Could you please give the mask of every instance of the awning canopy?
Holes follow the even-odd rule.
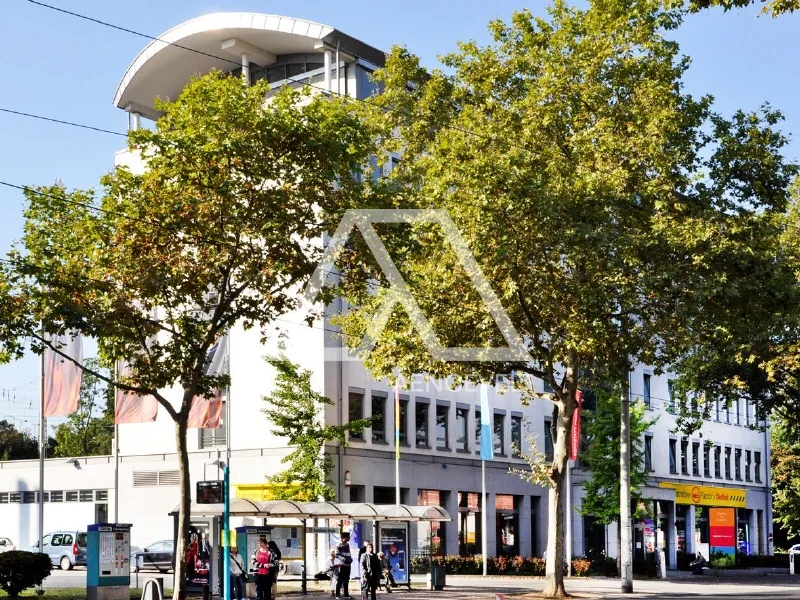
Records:
[[[341,519],[379,521],[451,521],[451,517],[443,508],[436,506],[398,505],[381,505],[366,503],[300,502],[290,500],[270,501],[258,501],[236,498],[230,502],[230,516],[239,517],[316,519]],[[208,517],[221,516],[223,512],[223,504],[203,504],[191,503],[191,516]],[[173,515],[178,514],[179,506],[177,506],[168,514]]]

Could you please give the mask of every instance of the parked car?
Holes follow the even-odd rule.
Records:
[[[11,540],[10,538],[0,537],[0,553],[16,550],[16,547]]]
[[[788,554],[791,555],[800,554],[800,544],[795,544],[788,550]]]
[[[50,556],[52,564],[59,567],[63,570],[70,570],[75,566],[87,566],[87,532],[75,531],[59,531],[47,534],[43,538],[43,552]],[[33,552],[38,552],[39,546],[38,540],[32,547]]]
[[[147,545],[144,549],[137,553],[134,562],[134,572],[149,569],[154,569],[160,572],[167,572],[173,568],[174,554],[174,544],[173,540],[160,540]]]

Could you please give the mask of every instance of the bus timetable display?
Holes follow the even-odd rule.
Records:
[[[211,481],[198,481],[196,484],[196,500],[197,504],[222,504],[224,501],[223,481],[219,480],[213,480]]]

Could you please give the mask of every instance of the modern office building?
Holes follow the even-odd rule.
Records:
[[[430,533],[434,553],[471,554],[481,551],[481,513],[486,511],[489,554],[542,555],[546,547],[547,490],[509,474],[509,468],[526,465],[512,452],[512,444],[527,450],[526,434],[532,434],[544,452],[552,452],[549,424],[553,405],[545,398],[523,403],[518,392],[491,393],[495,458],[487,467],[487,501],[481,501],[481,466],[478,454],[481,412],[478,389],[451,389],[445,382],[426,382],[419,377],[400,398],[400,502],[442,505],[454,519],[450,522],[413,526],[410,533],[411,550],[425,546]],[[309,83],[320,93],[330,91],[361,99],[375,91],[369,75],[384,62],[384,53],[331,27],[298,19],[254,13],[221,13],[193,19],[170,30],[139,53],[125,73],[113,101],[127,113],[131,128],[159,116],[153,107],[155,98],[175,98],[192,75],[216,69],[267,81],[274,87]],[[706,507],[732,505],[718,497],[745,494],[737,507],[737,521],[745,530],[751,551],[766,551],[765,534],[771,530],[768,447],[765,434],[747,428],[753,423],[751,411],[724,412],[704,426],[703,437],[680,438],[669,433],[675,421],[668,409],[669,380],[639,367],[632,375],[633,396],[649,405],[658,419],[645,439],[653,479],[643,494],[652,504],[652,519],[636,524],[635,549],[642,555],[657,545],[666,549],[673,566],[678,549],[692,550],[709,537]],[[173,422],[162,410],[154,423],[119,426],[119,493],[116,497],[114,457],[46,460],[45,491],[45,531],[63,529],[114,518],[118,502],[118,521],[133,523],[132,542],[140,547],[173,536],[171,512],[179,498]],[[326,317],[309,328],[301,314],[287,315],[275,324],[286,333],[286,355],[313,372],[313,386],[335,402],[323,418],[338,425],[362,417],[383,415],[380,424],[350,437],[348,447],[328,446],[339,501],[395,504],[394,392],[387,382],[374,380],[359,361],[347,360],[330,320],[337,307],[331,306]],[[289,450],[262,413],[264,396],[273,391],[273,373],[262,357],[278,351],[276,341],[261,345],[259,333],[236,328],[229,334],[231,385],[224,412],[228,427],[190,431],[191,482],[220,477],[213,463],[229,444],[231,451],[231,480],[238,496],[259,499],[270,497],[266,477],[279,471]],[[24,548],[37,540],[37,461],[0,462],[0,531]],[[616,552],[615,528],[600,528],[578,514],[585,474],[578,464],[573,476],[572,537],[574,555],[603,550],[613,556]],[[138,158],[123,150],[116,155],[116,163],[142,169]],[[205,519],[197,527],[212,528]],[[707,450],[707,439],[718,445]]]

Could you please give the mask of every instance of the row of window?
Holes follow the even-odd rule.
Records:
[[[744,399],[736,399],[730,404],[726,406],[724,401],[718,399],[714,401],[713,417],[716,422],[723,422],[723,417],[726,424],[744,425],[746,426],[757,425],[757,419],[750,406]],[[643,402],[648,407],[652,406],[651,385],[652,374],[643,373]],[[674,393],[674,385],[672,380],[667,380],[667,387],[668,392],[667,409],[671,412],[676,412],[678,408],[678,403]],[[696,413],[698,409],[697,399],[692,398],[691,403],[691,411]]]
[[[689,450],[689,441],[684,439],[680,441],[680,475],[690,475],[689,466],[691,461],[691,475],[701,477],[701,453],[702,455],[702,477],[711,478],[713,465],[713,478],[722,479],[724,466],[724,479],[742,481],[762,483],[762,455],[761,451],[706,444],[699,442],[691,442],[691,456]],[[678,439],[669,439],[669,465],[671,474],[678,474]],[[652,436],[647,435],[645,439],[645,467],[648,471],[652,471]]]
[[[416,398],[413,409],[413,431],[409,432],[409,399],[400,398],[399,440],[401,445],[409,446],[414,445],[419,448],[431,448],[434,440],[436,450],[468,452],[472,449],[478,450],[481,442],[481,410],[475,407],[475,429],[474,442],[469,433],[469,415],[471,406],[458,404],[455,408],[455,434],[450,431],[451,406],[449,402],[437,401],[433,407],[428,399]],[[349,391],[348,421],[355,421],[369,416],[373,417],[371,429],[371,439],[373,443],[382,444],[387,443],[387,395],[383,393],[373,393],[370,399],[370,414],[366,415],[365,396],[362,392]],[[508,454],[505,434],[506,414],[497,410],[493,416],[493,444],[495,454],[504,456]],[[511,415],[510,443],[516,457],[522,445],[522,415]],[[350,440],[364,441],[364,434],[360,432],[350,431]],[[430,425],[431,411],[435,418],[435,429],[431,432]]]
[[[81,490],[56,490],[44,492],[44,502],[60,503],[63,502],[108,502],[108,490],[99,490],[83,489]],[[21,492],[0,492],[0,504],[18,503],[31,504],[39,502],[39,491],[23,491]]]

